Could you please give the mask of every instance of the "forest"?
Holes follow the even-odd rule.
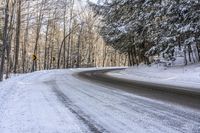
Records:
[[[91,8],[86,1],[72,0],[1,0],[0,3],[0,80],[2,80],[4,75],[7,79],[11,73],[26,73],[40,70],[57,69],[69,68],[90,67],[118,66],[127,64],[128,60],[126,56],[109,46],[108,47],[99,34],[99,28],[100,22],[97,15],[96,18]]]
[[[102,25],[100,29],[100,33],[107,44],[111,46],[115,49],[127,55],[129,60],[129,65],[133,65],[142,63],[149,64],[153,62],[164,62],[168,65],[172,65],[174,61],[181,58],[184,62],[184,65],[195,63],[200,61],[200,0],[110,0],[112,1],[106,0],[98,4],[91,4],[92,9],[97,15],[101,16]]]
[[[167,66],[173,65],[175,61],[182,59],[185,65],[200,62],[200,0],[108,0],[99,0],[95,2],[76,0],[0,0],[0,80],[3,80],[3,77],[8,78],[11,73],[26,73],[40,70],[87,67],[131,66],[143,63],[148,65],[152,63],[163,63]]]

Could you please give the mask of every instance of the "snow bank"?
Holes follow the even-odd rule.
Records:
[[[125,70],[112,72],[108,73],[109,75],[121,78],[125,78],[127,79],[143,81],[148,82],[163,84],[172,85],[178,86],[191,88],[200,89],[200,64],[192,64],[194,65],[183,66],[165,67],[157,65],[148,66],[144,65],[136,66],[129,68]]]

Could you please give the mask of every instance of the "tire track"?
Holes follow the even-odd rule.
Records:
[[[44,83],[46,83],[46,84],[50,86],[53,91],[56,95],[59,101],[63,103],[63,105],[71,111],[78,119],[79,120],[93,133],[109,133],[108,131],[101,126],[99,125],[87,115],[77,106],[61,91],[57,88],[59,88],[56,83],[56,81],[49,81]]]

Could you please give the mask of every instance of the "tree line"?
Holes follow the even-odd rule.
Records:
[[[128,55],[129,65],[133,65],[141,63],[149,64],[156,61],[155,58],[158,57],[159,61],[168,62],[173,62],[179,59],[182,59],[185,65],[193,63],[200,61],[200,0],[101,0],[98,4],[90,3],[90,5],[97,16],[100,16],[102,25],[99,32],[102,36],[107,44],[117,50]]]
[[[99,22],[88,5],[80,1],[72,0],[33,0],[35,1],[27,0],[5,0],[0,2],[0,81],[3,80],[3,75],[7,78],[9,77],[10,73],[23,73],[41,70],[67,68],[89,67],[100,66],[107,66],[126,65],[128,61],[127,56],[109,46],[107,46],[98,32],[99,28]],[[35,56],[35,61],[33,58]]]

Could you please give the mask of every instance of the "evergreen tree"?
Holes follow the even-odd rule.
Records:
[[[102,20],[102,25],[100,32],[105,41],[115,49],[128,54],[129,58],[130,65],[138,64],[142,62],[149,63],[148,58],[156,55],[163,59],[168,61],[172,61],[176,60],[176,57],[181,55],[185,57],[185,64],[187,64],[188,60],[191,62],[195,62],[200,60],[199,48],[200,43],[199,38],[200,32],[200,2],[197,0],[179,0],[177,1],[169,0],[113,0],[111,1],[106,1],[100,4],[91,4],[92,7],[96,13],[96,14],[101,16]]]

